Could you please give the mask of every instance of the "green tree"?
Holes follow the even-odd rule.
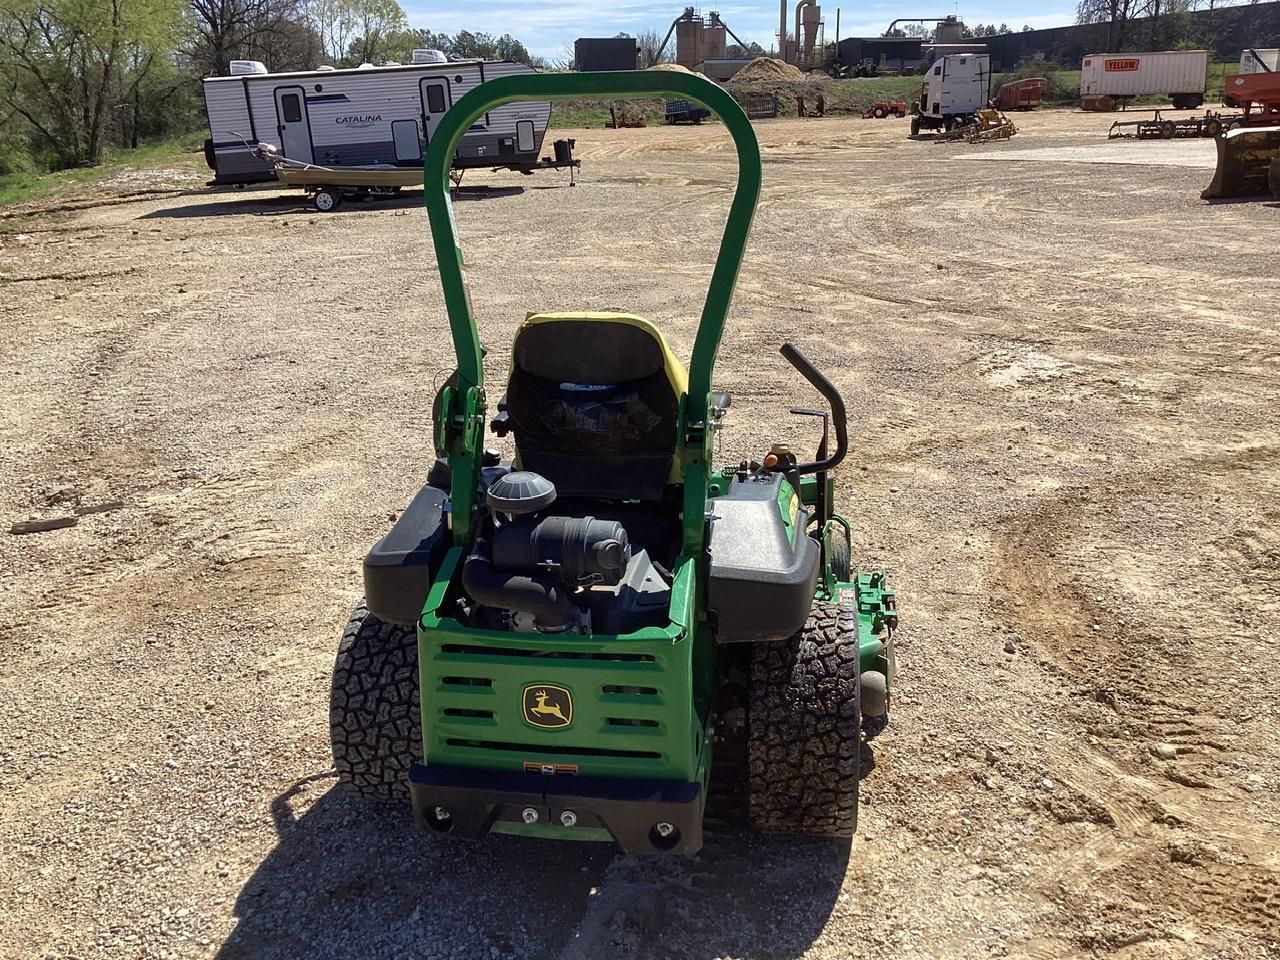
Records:
[[[496,42],[495,46],[497,55],[496,59],[502,59],[525,63],[529,63],[532,58],[525,45],[508,34],[503,34]]]
[[[176,48],[183,14],[182,0],[0,0],[0,52],[6,64],[7,82],[0,92],[0,110],[21,116],[60,165],[98,164],[111,129],[118,124],[118,111],[136,102],[137,90],[158,58],[171,57]]]
[[[736,43],[731,43],[726,46],[726,57],[733,59],[755,58],[764,55],[765,51],[758,42],[751,42],[748,46],[744,47]]]
[[[482,59],[489,60],[508,59],[526,63],[531,59],[527,48],[519,41],[507,34],[498,37],[485,33],[474,33],[464,30],[454,35],[445,51],[452,57],[460,59]]]
[[[407,19],[397,0],[348,0],[351,20],[356,35],[349,45],[347,60],[350,65],[365,63],[379,64],[389,59],[389,41],[408,30]]]
[[[351,0],[304,0],[303,15],[318,38],[322,55],[336,65],[343,62],[357,33],[355,14]]]
[[[206,76],[226,75],[230,62],[236,59],[262,60],[273,71],[314,67],[319,56],[318,41],[305,24],[299,0],[190,0],[188,38],[184,49],[196,70]]]

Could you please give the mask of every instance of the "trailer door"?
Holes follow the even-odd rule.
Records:
[[[306,107],[306,97],[304,89],[300,86],[275,88],[275,97],[281,150],[285,157],[297,161],[307,163],[313,162],[312,144]]]
[[[420,85],[423,113],[423,126],[424,142],[429,144],[442,117],[452,104],[450,87],[448,79],[443,77],[422,78]]]

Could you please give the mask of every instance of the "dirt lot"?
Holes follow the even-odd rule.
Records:
[[[854,451],[838,482],[866,564],[891,570],[905,619],[894,718],[864,784],[860,835],[850,844],[718,834],[694,860],[622,860],[605,848],[500,839],[470,847],[417,837],[405,812],[370,809],[335,787],[327,743],[327,684],[339,631],[360,592],[359,559],[422,482],[429,462],[429,400],[451,354],[423,212],[415,198],[318,215],[281,192],[205,193],[193,166],[161,173],[175,191],[102,201],[155,186],[155,176],[118,180],[77,208],[6,220],[1,234],[0,457],[0,796],[0,956],[15,957],[901,958],[1251,958],[1280,956],[1280,325],[1280,208],[1267,202],[1206,205],[1197,199],[1209,171],[1162,159],[1175,144],[1130,144],[1141,165],[965,161],[973,153],[1090,147],[1110,118],[1044,112],[1008,144],[945,147],[905,138],[906,121],[815,120],[760,123],[766,182],[718,373],[735,398],[722,456],[731,462],[779,437],[813,438],[785,409],[817,400],[776,353],[792,337],[838,382],[849,404]],[[734,173],[723,130],[704,128],[580,132],[581,185],[555,175],[467,177],[499,187],[456,204],[474,298],[496,359],[527,308],[627,308],[660,322],[687,356]],[[8,535],[8,524],[114,501],[124,504],[49,533]]]

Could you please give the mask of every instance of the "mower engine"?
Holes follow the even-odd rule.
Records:
[[[472,616],[476,626],[520,632],[591,634],[593,617],[607,625],[603,632],[619,632],[652,610],[665,610],[669,588],[643,550],[634,551],[626,529],[617,521],[584,516],[551,515],[546,512],[556,499],[556,488],[542,476],[529,472],[511,472],[496,479],[485,494],[492,522],[488,535],[479,537],[463,568],[462,587],[476,606]]]

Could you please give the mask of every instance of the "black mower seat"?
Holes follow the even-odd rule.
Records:
[[[529,315],[516,334],[506,400],[507,419],[514,435],[519,466],[551,479],[561,496],[593,497],[614,500],[661,500],[668,485],[681,481],[676,449],[680,401],[687,389],[687,373],[658,330],[645,319],[620,313],[549,313]]]

